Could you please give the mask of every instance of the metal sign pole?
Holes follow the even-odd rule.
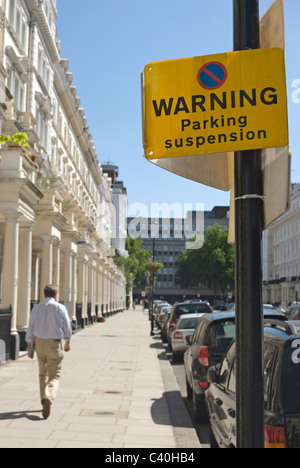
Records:
[[[263,202],[262,171],[261,164],[261,150],[251,150],[235,152],[235,225],[236,247],[236,334],[237,356],[237,444],[238,448],[264,448],[264,422],[263,335],[262,273],[261,244],[262,236]],[[234,16],[234,51],[259,48],[259,0],[233,0]]]

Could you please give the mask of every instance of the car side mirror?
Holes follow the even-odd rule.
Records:
[[[267,389],[268,377],[266,371],[264,371],[264,393],[267,397]]]
[[[216,367],[214,366],[213,366],[208,369],[207,378],[208,383],[213,384],[211,383],[216,383],[218,380],[218,371]]]

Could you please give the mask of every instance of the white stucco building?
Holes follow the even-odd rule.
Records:
[[[68,60],[61,58],[60,42],[56,36],[56,0],[0,0],[0,134],[12,134],[24,132],[28,135],[30,148],[10,148],[6,145],[1,146],[0,175],[0,240],[1,310],[11,308],[12,312],[11,328],[12,356],[16,357],[20,348],[24,348],[24,340],[32,303],[43,299],[43,288],[48,282],[59,286],[59,300],[66,304],[75,329],[93,322],[98,314],[109,314],[125,307],[125,279],[122,272],[114,266],[111,233],[112,197],[111,180],[103,173],[89,129],[86,117],[73,83],[73,77],[68,67]]]
[[[291,205],[289,211],[282,216],[272,224],[264,234],[263,244],[264,260],[264,269],[263,273],[264,285],[264,302],[269,302],[279,304],[283,302],[288,303],[295,301],[297,296],[297,290],[300,283],[300,184],[292,184],[291,199]],[[299,292],[297,297],[300,298]]]

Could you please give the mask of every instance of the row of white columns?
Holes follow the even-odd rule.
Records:
[[[55,236],[42,236],[43,241],[42,256],[38,256],[40,261],[34,263],[38,267],[38,271],[33,271],[33,282],[37,284],[38,273],[41,268],[40,277],[39,299],[36,295],[32,298],[36,301],[43,297],[43,289],[46,284],[51,284],[59,285],[59,295],[58,299],[67,306],[72,321],[76,322],[76,303],[82,304],[82,319],[87,319],[88,304],[91,304],[91,316],[96,317],[96,305],[98,309],[98,313],[109,313],[114,312],[123,308],[125,303],[125,292],[124,281],[122,284],[122,277],[108,261],[103,259],[98,258],[98,254],[93,254],[92,257],[85,253],[83,248],[79,248],[79,251],[68,248],[61,248],[61,243]]]
[[[280,303],[284,303],[288,304],[295,301],[300,299],[300,295],[299,291],[298,294],[295,289],[297,283],[292,283],[288,285],[286,284],[281,284],[265,286],[264,285],[263,292],[264,303],[269,303],[273,304]]]
[[[65,303],[69,312],[71,320],[76,324],[76,307],[77,303],[82,304],[82,324],[86,323],[88,316],[88,304],[91,304],[91,316],[95,318],[97,309],[99,314],[111,313],[124,308],[126,299],[124,278],[115,268],[109,259],[99,258],[99,254],[88,255],[85,245],[78,246],[74,243],[75,250],[62,247],[62,241],[55,236],[41,235],[42,247],[41,252],[33,252],[33,238],[34,222],[20,222],[22,216],[18,213],[5,213],[6,217],[4,235],[4,243],[2,269],[2,309],[12,308],[11,336],[16,336],[26,333],[31,309],[31,300],[38,301],[44,300],[43,288],[48,284],[54,284],[60,286],[59,300]]]

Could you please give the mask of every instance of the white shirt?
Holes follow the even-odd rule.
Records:
[[[43,302],[33,307],[26,336],[26,342],[31,343],[35,337],[42,339],[64,339],[70,342],[72,335],[72,330],[69,316],[65,306],[57,302],[52,298],[48,298]]]

